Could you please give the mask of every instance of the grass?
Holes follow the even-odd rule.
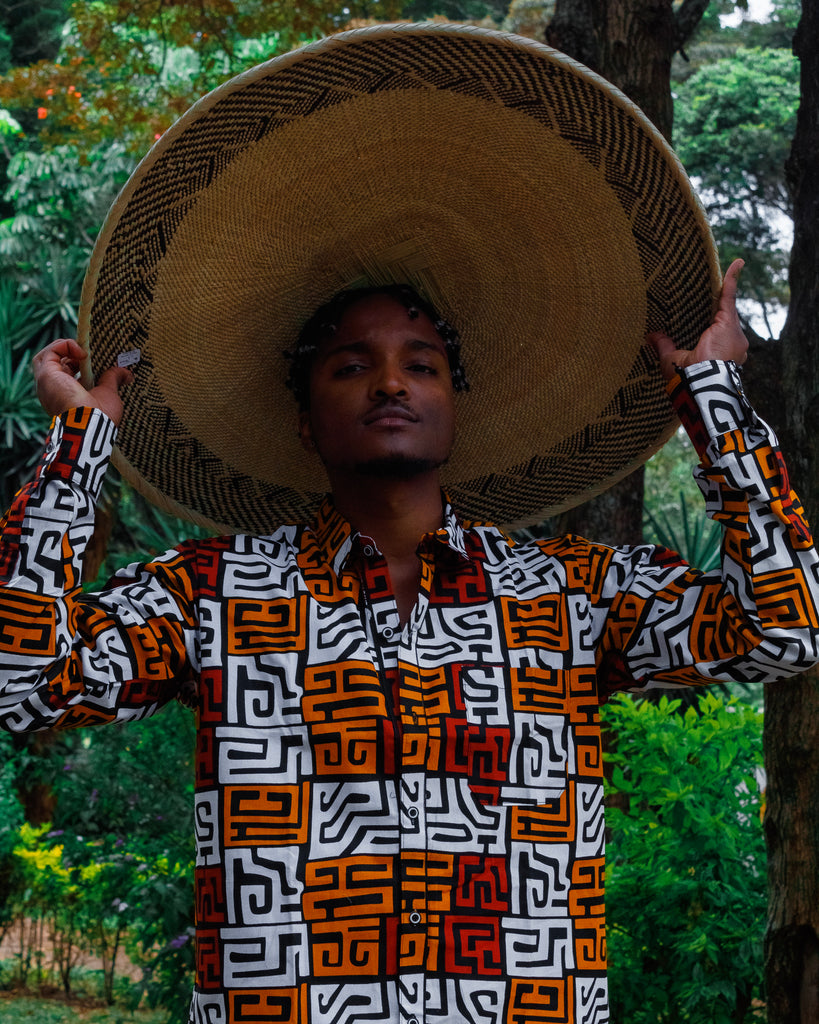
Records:
[[[93,1000],[67,1001],[63,998],[47,998],[3,992],[0,995],[0,1024],[73,1024],[79,1020],[88,1024],[167,1024],[167,1010],[129,1010],[120,1006],[102,1007]]]
[[[77,967],[72,973],[72,994],[68,997],[55,984],[45,984],[37,988],[21,988],[16,974],[14,961],[0,961],[0,1024],[118,1024],[168,1024],[168,1009],[128,1009],[128,1003],[137,1001],[131,981],[125,977],[117,977],[114,991],[117,1002],[114,1006],[107,1006],[102,998],[102,977],[100,971]]]

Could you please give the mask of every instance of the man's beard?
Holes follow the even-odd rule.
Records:
[[[398,455],[394,455],[358,462],[355,466],[356,472],[363,476],[381,479],[404,480],[409,480],[436,470],[446,463],[446,459],[436,459]]]

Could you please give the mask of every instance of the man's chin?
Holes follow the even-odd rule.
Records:
[[[362,476],[379,479],[408,480],[430,473],[440,468],[446,460],[395,455],[371,459],[357,463],[355,467],[357,473]]]

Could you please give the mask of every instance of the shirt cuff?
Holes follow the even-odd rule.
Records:
[[[666,386],[675,410],[692,441],[698,454],[702,457],[712,441],[732,431],[760,426],[761,422],[748,401],[742,386],[740,370],[735,361],[711,361],[699,362],[679,370],[677,374]]]
[[[117,429],[112,420],[100,410],[92,407],[82,407],[69,410],[54,418],[46,444],[43,462],[43,480],[58,478],[79,485],[94,501],[98,498],[116,437]]]

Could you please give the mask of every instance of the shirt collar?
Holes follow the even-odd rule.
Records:
[[[337,576],[342,573],[351,554],[374,542],[353,531],[350,525],[336,508],[330,496],[326,496],[319,507],[313,530],[326,562],[330,564]],[[443,493],[444,505],[441,528],[423,537],[420,546],[443,547],[449,550],[459,558],[465,560],[469,558],[466,548],[464,527],[451,505],[448,496]]]

